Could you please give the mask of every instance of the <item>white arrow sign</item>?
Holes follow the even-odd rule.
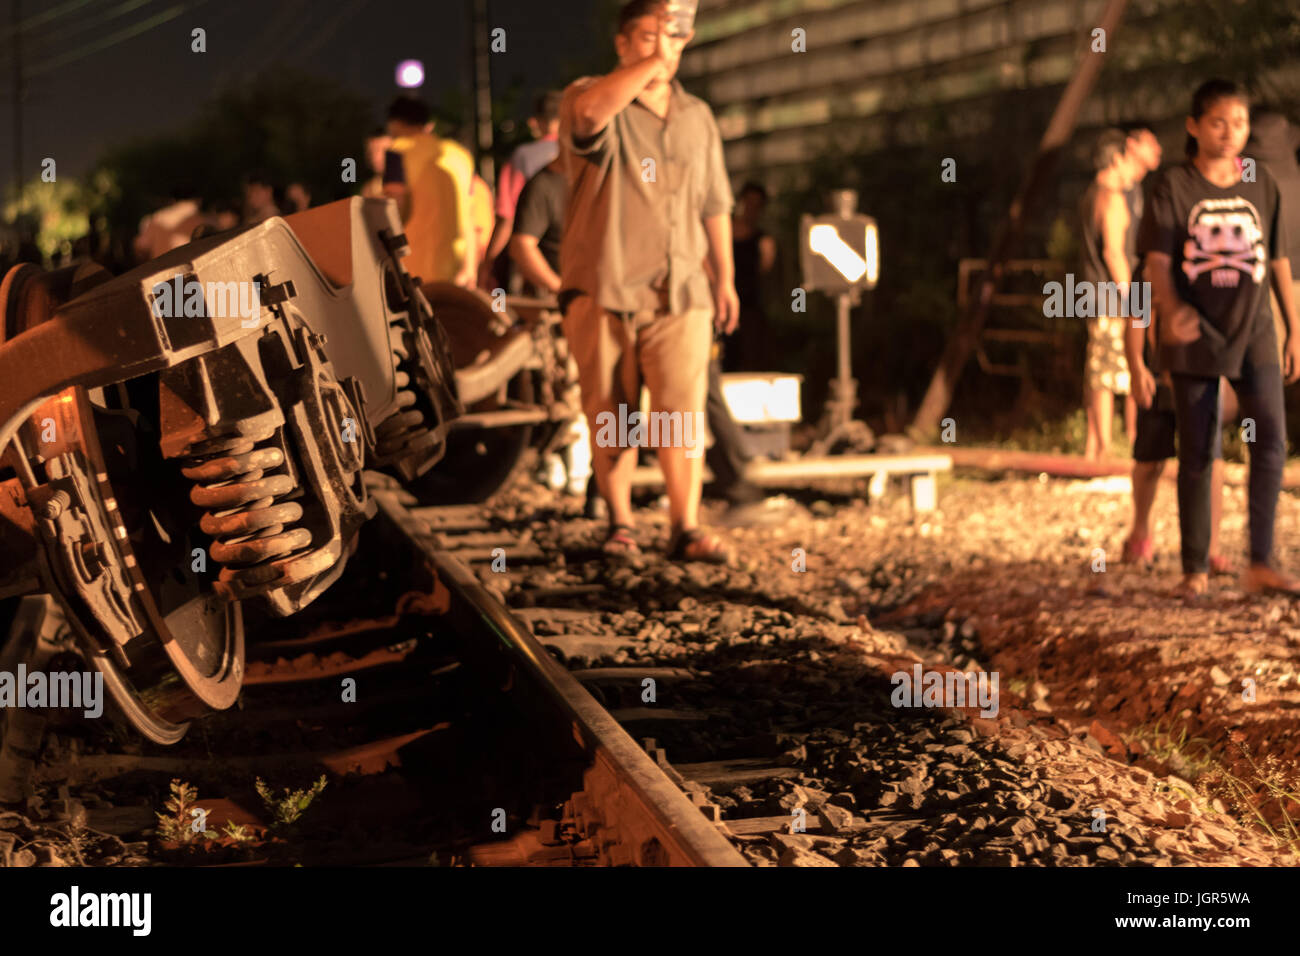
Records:
[[[867,272],[867,262],[850,246],[841,239],[835,227],[828,224],[813,225],[810,231],[810,246],[813,252],[820,254],[829,262],[850,282],[856,283]]]

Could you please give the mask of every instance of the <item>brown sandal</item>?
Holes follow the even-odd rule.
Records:
[[[601,549],[605,555],[614,558],[624,559],[638,556],[642,553],[639,545],[633,535],[633,527],[626,524],[611,524]]]
[[[1209,595],[1209,589],[1208,572],[1197,575],[1186,575],[1172,593],[1172,596],[1187,603],[1199,603],[1208,599]]]
[[[697,561],[716,564],[728,564],[731,558],[730,550],[717,536],[709,534],[698,527],[675,532],[668,548],[668,559],[674,561]]]

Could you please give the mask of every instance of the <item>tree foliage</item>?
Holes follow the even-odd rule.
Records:
[[[1293,69],[1300,56],[1300,2],[1296,0],[1142,0],[1130,14],[1131,28],[1140,29],[1146,36],[1141,64],[1144,70],[1155,67],[1161,83],[1171,82],[1189,95],[1194,88],[1210,76],[1220,76],[1243,83],[1262,102],[1285,107],[1300,103],[1300,75]]]
[[[368,175],[363,140],[374,123],[373,104],[331,80],[285,71],[259,74],[248,82],[228,88],[200,108],[197,118],[185,128],[164,135],[139,140],[108,152],[97,165],[117,184],[116,194],[108,202],[108,220],[113,231],[133,231],[142,216],[176,198],[193,195],[207,202],[237,201],[243,178],[253,170],[263,170],[279,183],[303,182],[318,204],[355,193],[358,185],[342,181],[342,161],[347,158],[356,159],[358,183]]]

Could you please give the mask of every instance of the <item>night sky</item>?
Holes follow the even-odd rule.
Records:
[[[24,32],[24,173],[27,180],[39,174],[41,157],[56,157],[60,174],[82,175],[105,150],[131,139],[186,126],[196,114],[197,107],[231,81],[277,63],[336,79],[374,101],[378,114],[395,93],[394,68],[400,59],[415,58],[425,62],[427,77],[421,96],[435,105],[445,89],[459,87],[469,96],[471,73],[470,0],[84,0],[18,0],[21,20],[44,19]],[[501,93],[516,75],[524,78],[527,102],[535,89],[568,81],[567,67],[608,49],[608,65],[613,65],[612,41],[595,14],[602,0],[489,0],[490,25],[506,29],[507,51],[492,55],[494,92]],[[12,179],[13,0],[0,1],[0,182]],[[207,53],[191,53],[191,29],[206,29]]]

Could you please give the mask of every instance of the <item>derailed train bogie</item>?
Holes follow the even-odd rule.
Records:
[[[427,474],[405,484],[418,499],[430,503],[473,503],[488,500],[509,482],[533,449],[544,454],[565,439],[572,420],[581,413],[577,396],[576,371],[562,337],[557,334],[558,315],[534,300],[464,289],[447,282],[432,282],[422,287],[449,341],[449,353],[455,365],[456,390],[465,408],[449,433],[445,458]]]
[[[272,615],[290,615],[315,599],[340,576],[361,525],[374,511],[360,476],[363,467],[383,467],[409,481],[441,458],[449,422],[459,411],[446,341],[423,298],[399,263],[404,241],[391,203],[354,199],[189,244],[116,279],[85,271],[79,276],[20,267],[5,280],[6,332],[0,351],[0,442],[7,474],[0,476],[0,597],[45,591],[62,605],[85,657],[98,671],[132,725],[163,744],[180,738],[187,720],[232,704],[244,679],[241,601],[256,600]]]

